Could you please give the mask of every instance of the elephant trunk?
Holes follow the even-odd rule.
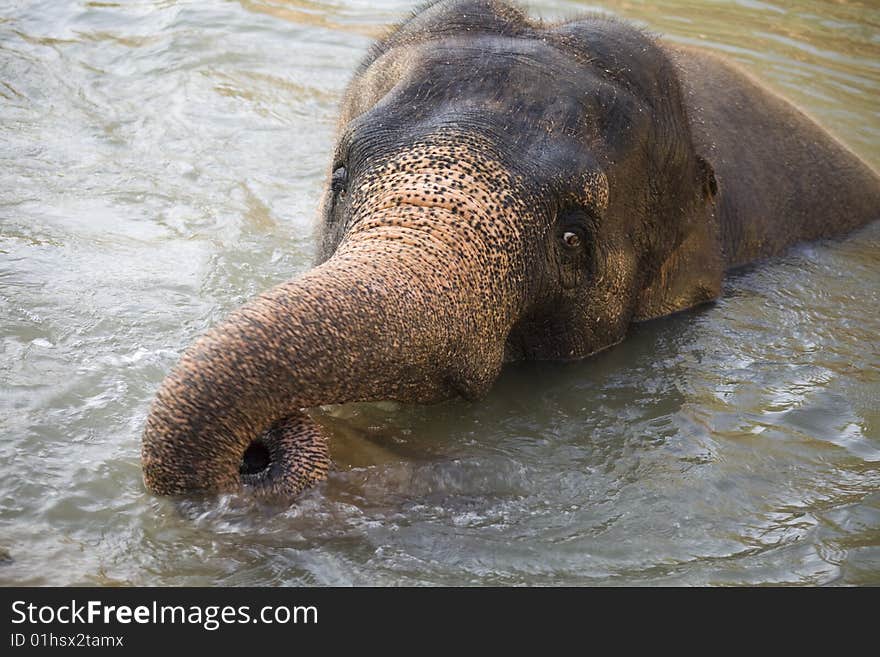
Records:
[[[385,399],[428,402],[459,395],[476,398],[488,389],[501,367],[504,341],[512,323],[517,296],[502,288],[506,279],[495,257],[492,277],[481,271],[488,256],[474,223],[443,207],[390,207],[379,208],[349,234],[331,259],[297,279],[280,284],[247,303],[194,343],[163,382],[150,410],[143,438],[142,456],[145,484],[154,493],[172,495],[251,489],[259,493],[291,495],[326,476],[330,461],[324,436],[302,410],[316,405]]]

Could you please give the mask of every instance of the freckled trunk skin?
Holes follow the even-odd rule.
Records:
[[[470,249],[478,249],[482,238],[462,224],[443,207],[394,205],[376,210],[350,234],[329,261],[298,278],[279,285],[247,303],[193,344],[160,387],[146,423],[142,452],[145,484],[154,493],[172,495],[239,490],[244,482],[238,471],[246,448],[273,426],[273,430],[263,441],[285,466],[274,464],[265,481],[254,482],[253,491],[290,496],[325,476],[329,465],[324,437],[300,409],[325,404],[387,399],[409,402],[430,402],[457,395],[475,397],[484,394],[502,366],[504,341],[512,321],[517,296],[504,288],[506,276],[484,277]],[[449,241],[471,246],[458,252],[450,248]]]

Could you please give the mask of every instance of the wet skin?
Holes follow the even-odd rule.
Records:
[[[490,388],[505,361],[521,359],[579,359],[621,341],[632,323],[667,315],[717,298],[725,270],[779,253],[795,242],[840,235],[879,217],[880,181],[876,173],[805,115],[720,58],[698,50],[669,47],[625,23],[596,16],[544,26],[505,3],[462,0],[429,4],[376,45],[352,80],[342,105],[337,142],[323,202],[318,263],[314,269],[253,299],[191,346],[160,387],[148,418],[143,441],[144,480],[152,492],[173,495],[246,489],[257,494],[291,496],[326,476],[330,464],[325,437],[302,410],[320,404],[387,399],[429,403],[453,397],[480,398]]]

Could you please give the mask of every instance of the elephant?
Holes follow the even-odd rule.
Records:
[[[314,268],[255,297],[195,341],[160,385],[148,414],[141,444],[144,485],[155,494],[173,496],[235,492],[288,499],[326,477],[331,465],[326,437],[306,411],[318,405],[385,400],[413,403],[484,397],[506,362],[524,359],[579,360],[623,341],[629,326],[716,300],[726,271],[776,255],[797,242],[843,235],[880,217],[880,175],[797,108],[724,59],[701,49],[670,44],[620,19],[591,15],[554,23],[539,22],[504,0],[438,0],[421,7],[372,47],[344,94],[320,217],[318,255]]]

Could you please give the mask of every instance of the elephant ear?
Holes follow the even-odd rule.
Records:
[[[652,279],[639,295],[634,320],[644,321],[678,312],[715,299],[719,296],[724,269],[716,211],[720,189],[712,166],[703,156],[696,156],[698,188],[696,201],[688,215],[682,218],[685,227],[682,238],[665,259]]]
[[[704,157],[697,155],[697,165],[702,186],[703,199],[707,201],[714,201],[718,194],[718,185],[714,168]]]

